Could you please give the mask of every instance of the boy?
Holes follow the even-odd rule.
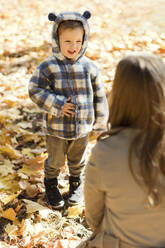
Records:
[[[87,21],[90,16],[90,12],[85,11],[83,15],[76,12],[70,12],[62,13],[57,16],[51,12],[48,17],[50,21],[54,21],[52,36],[53,55],[47,59],[38,66],[31,79],[29,85],[29,94],[32,100],[41,108],[45,111],[44,116],[44,129],[46,133],[46,138],[48,158],[45,162],[45,176],[44,180],[47,202],[54,209],[61,209],[64,205],[64,200],[58,188],[58,183],[57,179],[60,172],[60,168],[64,165],[66,155],[69,169],[69,192],[68,203],[71,205],[77,205],[82,199],[82,174],[85,163],[85,155],[88,139],[88,134],[92,129],[95,131],[101,131],[105,130],[108,117],[108,108],[103,84],[101,83],[97,67],[90,60],[83,56],[86,50],[89,34],[89,27]]]

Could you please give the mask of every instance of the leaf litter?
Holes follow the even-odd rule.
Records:
[[[51,0],[36,1],[14,0],[1,0],[0,13],[1,28],[0,47],[0,247],[21,248],[74,248],[84,239],[90,236],[91,232],[85,221],[85,209],[84,204],[72,207],[66,206],[62,211],[54,211],[47,204],[45,200],[43,181],[43,171],[44,161],[47,157],[44,134],[42,132],[42,111],[34,105],[28,96],[28,83],[33,71],[39,63],[51,54],[51,26],[46,17],[50,11],[58,12],[67,10],[71,11],[76,10],[82,12],[87,9],[92,12],[92,17],[89,21],[91,32],[88,49],[86,55],[98,64],[102,74],[102,78],[107,95],[111,89],[116,65],[120,58],[132,51],[148,51],[158,54],[165,62],[165,35],[163,27],[165,19],[164,14],[165,6],[162,0],[156,2],[152,0],[140,1],[134,1],[133,7],[130,0],[109,1],[91,0],[86,1],[82,0],[77,1]],[[64,164],[59,179],[60,189],[63,195],[67,195],[68,189],[68,169]],[[91,132],[88,150],[88,158],[96,141],[96,137]],[[153,25],[153,19],[157,24]]]

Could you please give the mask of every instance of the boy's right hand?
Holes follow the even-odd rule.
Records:
[[[70,117],[75,115],[75,108],[74,104],[69,102],[71,100],[70,96],[66,101],[63,107],[62,108],[62,112],[65,116]]]

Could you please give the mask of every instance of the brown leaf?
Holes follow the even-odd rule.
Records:
[[[44,162],[47,156],[46,154],[42,154],[40,155],[39,155],[34,158],[29,158],[25,159],[27,158],[24,159],[24,163],[27,164],[29,169],[35,171],[35,170],[39,170],[43,168]]]
[[[35,185],[33,185],[29,184],[26,189],[26,193],[28,197],[33,198],[38,194],[40,193],[40,192],[37,186]]]
[[[54,248],[65,248],[62,244],[60,240],[57,240],[55,244]]]

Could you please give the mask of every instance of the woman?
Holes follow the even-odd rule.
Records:
[[[98,141],[92,152],[90,160],[86,169],[85,186],[84,190],[86,211],[86,220],[88,224],[94,232],[93,238],[87,242],[85,247],[108,248],[159,247],[165,247],[165,67],[163,63],[156,55],[141,53],[136,53],[121,60],[117,66],[116,72],[109,101],[109,123],[111,128],[109,132],[100,136]]]

